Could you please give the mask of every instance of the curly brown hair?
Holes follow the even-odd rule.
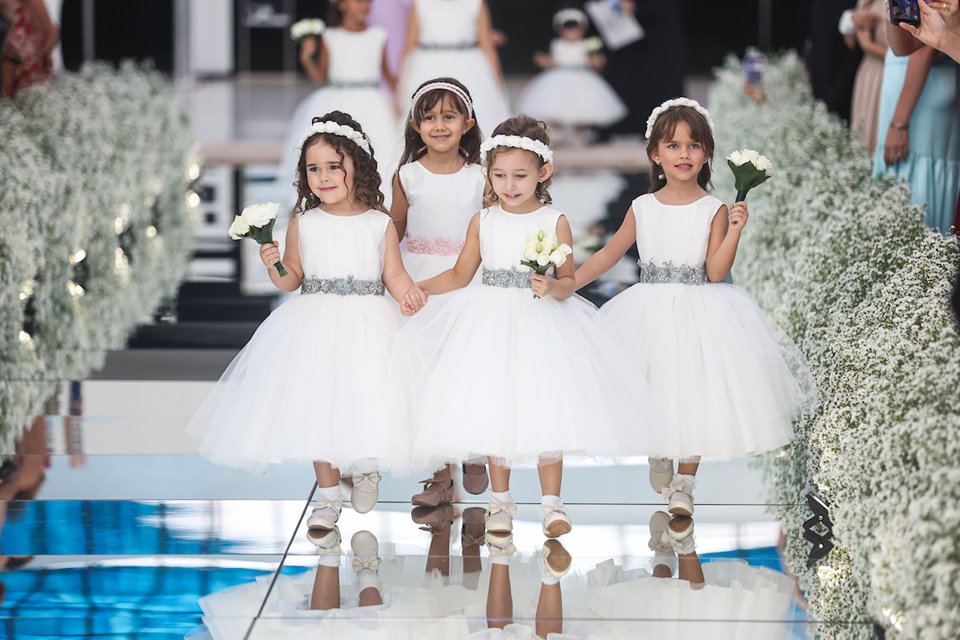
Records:
[[[525,115],[520,115],[507,119],[494,129],[492,137],[500,135],[524,137],[539,141],[549,146],[550,142],[549,129],[548,125],[544,122]],[[488,152],[484,168],[487,174],[487,199],[490,204],[496,203],[499,199],[493,188],[489,178],[489,170],[499,152],[512,149],[508,147],[495,147]],[[547,190],[552,182],[552,175],[542,182],[538,182],[535,195],[540,203],[546,205],[552,204],[552,198]],[[539,155],[533,154],[538,162],[538,168],[543,167],[546,163]]]
[[[297,190],[297,202],[294,212],[300,213],[320,206],[321,200],[309,187],[306,172],[306,151],[314,145],[322,141],[332,147],[342,160],[348,155],[353,161],[354,171],[352,191],[357,201],[371,209],[386,212],[384,205],[384,196],[380,189],[381,185],[381,178],[372,148],[369,154],[350,139],[333,134],[325,134],[316,133],[307,138],[301,148],[294,185]],[[312,123],[332,121],[349,127],[363,134],[369,143],[369,139],[362,129],[361,125],[348,114],[338,111],[334,111],[312,119]]]
[[[709,190],[712,186],[710,165],[715,149],[713,133],[706,118],[694,108],[685,106],[676,106],[669,109],[660,115],[655,122],[647,146],[647,155],[651,162],[651,173],[649,194],[655,192],[666,186],[666,178],[661,169],[653,160],[653,155],[656,151],[660,142],[671,140],[680,121],[686,123],[691,133],[692,139],[702,145],[705,156],[707,160],[700,172],[697,179],[701,188]]]
[[[476,114],[470,110],[460,97],[451,91],[436,88],[424,94],[413,107],[405,128],[404,139],[404,151],[399,164],[401,166],[417,160],[426,154],[427,149],[420,135],[412,125],[411,120],[419,125],[426,112],[432,109],[446,97],[450,97],[455,109],[467,118],[476,118]],[[459,147],[460,153],[468,164],[479,164],[480,147],[482,142],[482,132],[476,121],[474,126],[462,136]],[[439,77],[424,82],[417,88],[417,92],[426,85],[439,82],[452,84],[463,90],[472,102],[473,98],[466,86],[454,78],[448,77]]]

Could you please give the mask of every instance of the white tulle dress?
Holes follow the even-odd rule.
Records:
[[[478,164],[467,164],[458,172],[451,174],[437,174],[430,171],[416,160],[399,168],[399,178],[408,202],[407,225],[402,254],[404,266],[415,282],[435,276],[454,265],[462,248],[471,217],[482,208],[485,179]]]
[[[422,83],[437,77],[454,77],[467,86],[473,99],[478,124],[485,135],[490,135],[496,126],[511,116],[506,94],[495,74],[489,59],[478,46],[479,17],[483,0],[415,0],[415,9],[419,32],[419,43],[404,60],[400,77],[400,95],[409,100]]]
[[[397,404],[413,431],[411,460],[432,464],[493,455],[508,464],[535,463],[540,455],[556,458],[557,452],[602,457],[612,457],[648,451],[647,431],[661,428],[657,412],[632,365],[594,323],[594,306],[576,297],[561,301],[554,298],[535,299],[529,286],[529,269],[520,265],[522,247],[530,232],[555,230],[561,213],[547,206],[528,214],[511,214],[496,206],[481,211],[480,226],[483,284],[465,288],[439,306],[427,306],[398,332],[391,367],[397,390],[405,391]]]
[[[792,422],[816,403],[816,388],[802,354],[744,290],[729,284],[705,282],[704,267],[712,221],[723,203],[713,196],[705,196],[692,204],[676,206],[661,204],[654,194],[646,194],[633,201],[642,280],[601,307],[599,318],[610,334],[618,337],[622,350],[638,365],[655,396],[663,401],[668,428],[658,434],[661,439],[652,454],[674,457],[701,455],[728,459],[775,449],[792,441]]]
[[[558,38],[551,42],[550,52],[555,66],[536,75],[521,93],[517,104],[519,112],[552,123],[579,125],[608,126],[622,119],[627,113],[627,108],[618,95],[596,71],[590,67],[588,45],[584,40],[571,41]]]
[[[398,307],[382,296],[383,244],[390,216],[373,210],[358,215],[337,216],[316,208],[299,215],[300,254],[305,277],[301,292],[271,313],[228,367],[188,427],[188,432],[200,441],[200,452],[219,463],[253,470],[288,460],[326,460],[346,471],[361,462],[366,466],[372,458],[383,468],[396,458],[394,438],[404,439],[397,421],[381,399],[387,396],[387,367],[394,336],[402,322]]]
[[[322,37],[329,56],[328,82],[301,101],[289,122],[283,145],[283,153],[278,180],[285,185],[294,182],[299,154],[298,144],[303,134],[311,124],[312,118],[321,116],[333,110],[338,110],[349,114],[361,125],[371,142],[381,175],[387,186],[399,158],[402,130],[390,95],[381,85],[383,55],[388,33],[380,27],[372,26],[359,33],[338,28],[328,29]],[[390,191],[388,187],[383,187],[385,194]]]

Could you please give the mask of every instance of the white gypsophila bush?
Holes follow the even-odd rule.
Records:
[[[30,271],[36,286],[28,302],[32,316],[32,354],[37,366],[24,374],[20,386],[33,386],[32,392],[16,394],[17,399],[0,407],[0,432],[15,435],[56,380],[81,377],[103,361],[105,350],[121,347],[134,324],[146,320],[162,300],[174,294],[187,266],[192,246],[192,217],[186,202],[188,165],[191,161],[193,142],[188,123],[162,75],[129,62],[117,69],[101,64],[86,65],[79,74],[64,74],[52,82],[23,92],[15,102],[2,105],[20,118],[5,139],[43,160],[44,167],[18,166],[30,185],[44,184],[45,196],[34,204],[27,195],[13,196],[0,213],[0,228],[7,228],[30,210],[37,240],[28,255],[0,255],[0,263],[9,261],[11,268]],[[24,303],[19,317],[3,317],[2,336],[17,336],[23,328]],[[73,284],[82,284],[82,296]]]
[[[877,619],[896,637],[943,637],[955,615],[960,582],[942,579],[957,574],[956,561],[946,567],[929,557],[917,574],[905,566],[885,572],[885,549],[894,549],[896,536],[910,536],[915,545],[920,540],[915,531],[906,529],[902,514],[915,497],[932,495],[932,478],[941,476],[960,455],[956,402],[960,348],[945,299],[957,261],[955,241],[923,228],[921,210],[910,206],[908,189],[889,180],[872,181],[868,159],[843,126],[810,97],[799,58],[790,54],[770,64],[765,79],[768,100],[758,105],[742,95],[741,67],[732,59],[720,72],[709,102],[717,124],[717,157],[742,146],[767,154],[775,164],[774,178],[749,196],[751,216],[734,271],[736,281],[750,290],[807,355],[821,393],[821,407],[798,422],[794,444],[762,459],[772,511],[785,524],[787,563],[808,595],[814,618],[826,621]],[[840,544],[818,571],[804,567],[809,545],[803,539],[794,505],[813,487],[829,500]],[[865,626],[826,623],[820,630],[823,637],[863,637]],[[957,549],[958,531],[947,528],[949,541],[931,537],[920,547]],[[733,193],[732,175],[721,169],[713,179],[722,197]],[[959,492],[955,484],[946,495]]]

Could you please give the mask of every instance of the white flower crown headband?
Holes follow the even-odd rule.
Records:
[[[368,155],[372,155],[369,143],[366,137],[360,132],[349,126],[332,121],[314,122],[302,136],[298,145],[298,149],[302,149],[306,141],[312,136],[318,134],[331,134],[346,138],[352,141]]]
[[[549,163],[553,162],[553,152],[547,145],[540,141],[525,137],[513,135],[498,135],[488,139],[481,144],[480,151],[480,155],[481,163],[484,163],[489,152],[493,149],[499,147],[507,147],[523,149],[534,153],[540,157],[545,163]]]
[[[443,82],[432,82],[420,88],[414,95],[411,102],[411,116],[418,102],[426,93],[436,90],[442,90],[450,92],[454,94],[461,99],[468,109],[468,117],[475,115],[473,104],[470,98],[465,91],[459,87],[451,83]]]
[[[654,109],[647,121],[647,125],[645,137],[648,141],[651,137],[654,126],[659,116],[668,110],[673,107],[681,106],[693,108],[705,118],[710,128],[711,132],[714,132],[715,127],[709,112],[696,101],[685,97],[681,97],[666,101]]]
[[[554,16],[553,21],[554,29],[558,28],[567,22],[576,22],[584,26],[588,25],[588,18],[584,12],[575,8],[561,9]]]

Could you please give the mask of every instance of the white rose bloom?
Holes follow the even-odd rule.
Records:
[[[757,151],[749,149],[745,149],[743,152],[745,159],[756,166],[759,161],[760,155]]]
[[[550,261],[554,266],[558,267],[564,264],[568,255],[559,248],[551,253],[549,257]]]
[[[533,242],[529,242],[524,245],[522,250],[523,256],[525,260],[533,261],[537,259],[539,254]]]
[[[537,264],[541,266],[541,267],[546,266],[550,263],[550,258],[549,254],[545,253],[541,253],[537,258]]]
[[[540,240],[539,233],[539,232],[534,231],[529,233],[527,239],[529,243],[535,243],[539,241]]]
[[[259,228],[264,226],[277,217],[279,206],[277,203],[269,203],[250,205],[243,210],[241,214],[247,221],[250,226]]]
[[[743,150],[735,150],[726,158],[734,164],[734,165],[739,166],[743,164],[747,161]]]
[[[759,169],[765,172],[768,176],[772,175],[773,169],[773,165],[771,161],[766,156],[760,155],[759,160],[755,165]]]
[[[246,219],[243,214],[241,214],[236,216],[229,229],[230,237],[235,240],[239,240],[246,236],[250,229],[249,223]]]

